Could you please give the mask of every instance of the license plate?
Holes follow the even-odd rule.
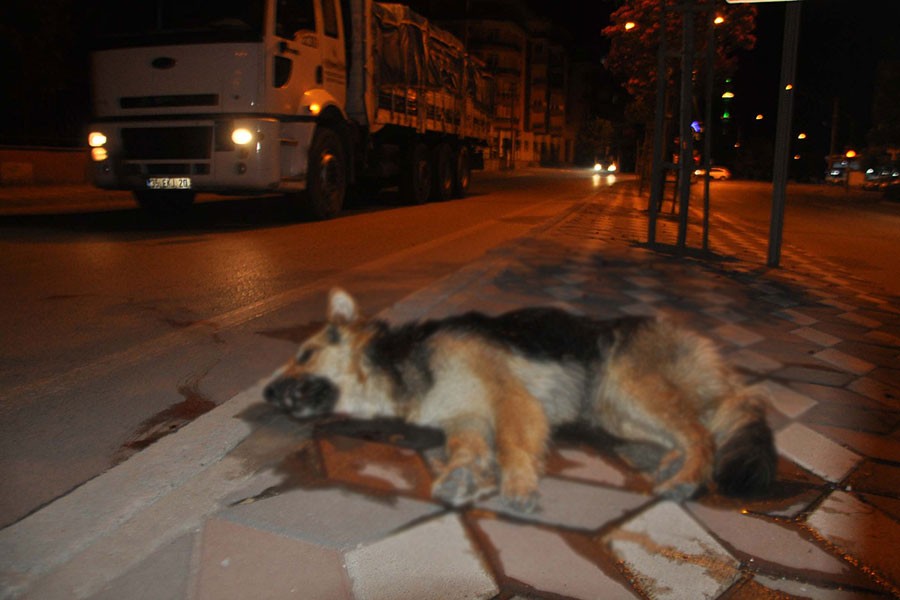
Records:
[[[191,179],[188,177],[152,177],[147,179],[147,186],[150,189],[165,190],[182,190],[191,189]]]

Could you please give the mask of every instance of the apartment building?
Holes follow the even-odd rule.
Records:
[[[552,25],[529,10],[523,3],[516,0],[460,0],[454,1],[423,0],[409,2],[414,9],[455,33],[465,44],[469,52],[484,61],[494,78],[495,85],[491,145],[485,157],[487,169],[505,169],[542,164],[571,164],[574,154],[574,137],[578,126],[567,122],[568,57],[563,46],[554,41]]]

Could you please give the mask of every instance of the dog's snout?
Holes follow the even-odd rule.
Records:
[[[263,391],[264,399],[268,402],[274,404],[298,417],[326,414],[333,410],[337,402],[339,394],[338,389],[331,381],[325,378],[316,376],[305,376],[298,378],[281,378],[268,384]]]
[[[287,379],[279,379],[268,384],[265,388],[263,392],[264,399],[268,402],[276,404],[279,404],[282,398],[286,397],[287,390],[291,384],[291,380]]]

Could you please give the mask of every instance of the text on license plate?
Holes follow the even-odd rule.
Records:
[[[147,179],[147,188],[152,189],[166,190],[173,189],[191,189],[191,179],[188,177],[151,177]]]

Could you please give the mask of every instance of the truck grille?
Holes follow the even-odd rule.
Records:
[[[162,127],[126,128],[121,130],[123,149],[123,159],[128,160],[202,159],[210,158],[212,150],[213,131],[212,127],[204,126],[193,126],[191,127]]]
[[[122,97],[119,101],[121,108],[126,109],[163,108],[201,106],[215,106],[219,104],[219,98],[218,94],[192,94],[190,95],[167,95],[132,97]]]

